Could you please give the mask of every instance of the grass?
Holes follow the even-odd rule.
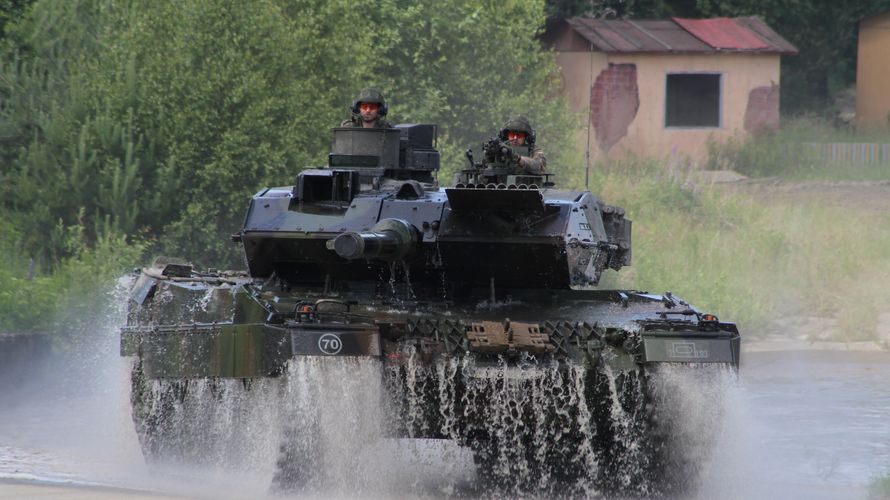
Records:
[[[872,482],[869,488],[869,492],[868,499],[881,500],[890,498],[890,471],[887,475]]]
[[[847,128],[836,128],[822,120],[812,117],[799,117],[784,121],[778,131],[749,138],[740,137],[718,144],[713,142],[709,143],[709,158],[706,168],[713,170],[729,169],[753,177],[773,176],[789,180],[866,181],[890,181],[890,162],[872,165],[852,162],[833,162],[824,160],[815,152],[802,145],[809,143],[890,143],[890,131],[877,129],[860,131]]]
[[[713,188],[698,188],[684,176],[653,162],[629,161],[598,168],[590,188],[609,203],[625,207],[633,223],[633,266],[607,276],[602,286],[643,289],[655,292],[671,291],[702,309],[741,324],[747,334],[768,333],[775,318],[809,316],[836,318],[838,325],[838,340],[862,340],[875,338],[877,316],[890,304],[890,290],[884,284],[890,273],[890,216],[867,212],[857,213],[813,203],[774,201],[767,206],[750,198]]]

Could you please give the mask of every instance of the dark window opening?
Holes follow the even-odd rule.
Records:
[[[721,78],[720,74],[667,74],[666,90],[665,127],[720,127]]]

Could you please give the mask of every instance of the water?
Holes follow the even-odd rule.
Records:
[[[174,411],[165,413],[172,428],[188,422],[202,422],[180,437],[186,444],[182,462],[146,466],[131,419],[129,377],[132,361],[118,357],[117,325],[123,318],[117,310],[87,336],[74,339],[76,348],[59,354],[48,377],[32,377],[31,385],[0,397],[0,478],[78,485],[98,485],[209,498],[243,498],[269,495],[281,453],[278,445],[284,432],[300,443],[321,442],[323,453],[315,459],[322,472],[314,490],[286,495],[356,496],[391,496],[406,492],[433,498],[466,491],[475,473],[469,451],[444,441],[389,439],[385,435],[391,417],[380,409],[384,394],[375,360],[305,360],[289,365],[287,378],[254,382],[248,389],[238,381],[192,383]],[[884,353],[788,352],[747,354],[738,382],[700,385],[697,371],[664,369],[658,385],[680,426],[677,441],[702,469],[703,483],[695,498],[864,498],[866,484],[890,469],[890,357]],[[510,456],[517,421],[510,412],[527,401],[552,400],[558,387],[557,399],[569,402],[584,390],[584,381],[570,373],[566,378],[545,367],[524,385],[500,381],[491,420],[502,439],[490,462],[503,473],[509,464],[527,468],[537,457]],[[615,436],[629,452],[621,470],[632,470],[636,440],[631,418],[619,413],[634,405],[612,405]],[[436,382],[438,425],[446,435],[454,432],[454,387]],[[578,461],[591,470],[602,465],[591,451],[596,434],[588,428],[573,449]],[[577,411],[561,415],[572,426],[582,427],[591,409],[568,403]],[[436,366],[436,380],[447,381],[463,366],[455,363]],[[562,431],[537,427],[531,429],[533,441],[543,444]],[[486,397],[488,383],[480,381],[475,397]],[[405,409],[409,419],[422,411],[416,404]],[[584,483],[583,493],[597,494],[593,483]],[[157,397],[169,388],[152,381]],[[418,391],[424,382],[415,376],[411,390]],[[608,390],[609,398],[621,398],[618,388]],[[717,446],[703,447],[715,433]],[[546,484],[551,470],[537,478]],[[417,417],[420,432],[425,419]]]
[[[723,498],[858,499],[867,497],[867,485],[873,480],[890,472],[890,379],[890,353],[822,351],[751,353],[744,360],[741,381],[730,401],[719,447],[715,454],[715,464],[701,491],[701,498],[713,498],[716,494]]]

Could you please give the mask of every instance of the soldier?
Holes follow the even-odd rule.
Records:
[[[350,109],[352,114],[351,118],[341,123],[340,127],[371,128],[392,128],[391,124],[381,119],[386,116],[388,109],[386,102],[382,94],[377,90],[373,88],[364,88],[353,101]]]
[[[517,154],[515,156],[515,160],[518,166],[516,173],[523,174],[539,175],[545,172],[546,164],[546,158],[542,149],[535,145],[536,134],[530,123],[526,118],[520,116],[507,121],[501,130],[498,137],[503,141],[505,141],[511,146],[526,146],[529,152],[528,156]]]

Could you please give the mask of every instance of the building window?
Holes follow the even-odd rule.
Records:
[[[665,127],[700,127],[704,128],[720,126],[721,97],[721,74],[691,74],[667,74],[666,86]]]

